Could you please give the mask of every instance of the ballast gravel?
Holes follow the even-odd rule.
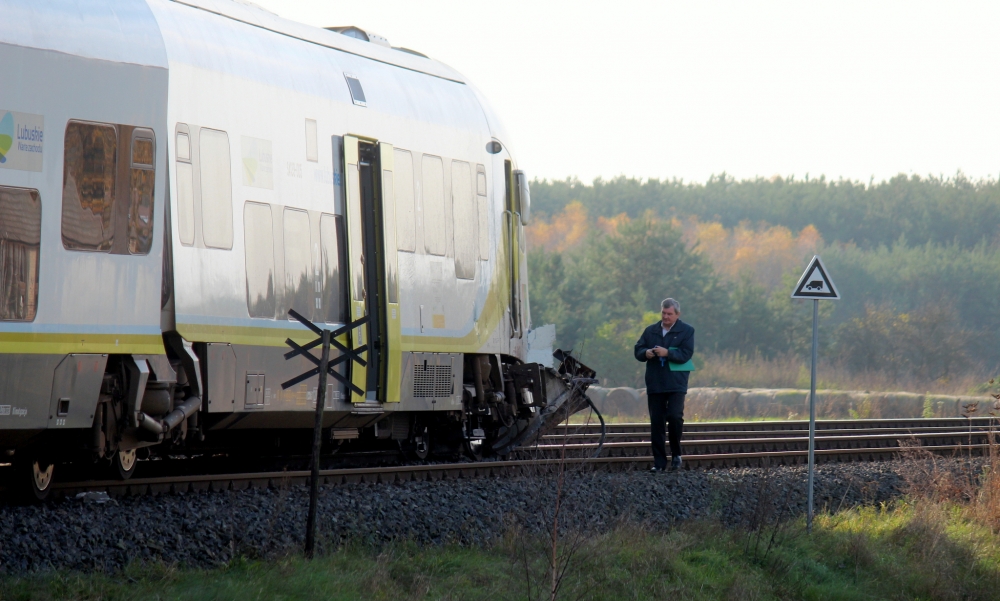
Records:
[[[156,496],[122,497],[100,502],[102,495],[72,497],[39,506],[0,506],[0,574],[55,569],[114,572],[135,560],[161,561],[192,567],[216,567],[237,557],[271,558],[302,550],[308,502],[308,486],[233,491],[173,493]],[[513,526],[538,533],[551,527],[559,478],[555,471],[508,477],[325,486],[320,489],[318,539],[321,550],[330,550],[348,541],[377,544],[406,538],[420,544],[484,545],[493,542]],[[654,474],[643,472],[565,471],[560,498],[560,526],[570,529],[601,531],[627,520],[653,530],[665,530],[678,521],[711,516],[735,526],[768,508],[768,515],[782,517],[802,515],[806,502],[806,472],[803,466],[786,467],[691,470]],[[905,492],[904,473],[913,463],[891,462],[831,464],[817,466],[815,496],[818,512],[893,500]],[[940,464],[953,471],[979,470],[951,459]]]

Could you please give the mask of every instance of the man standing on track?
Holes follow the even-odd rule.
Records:
[[[653,472],[666,471],[665,425],[669,436],[669,441],[672,457],[670,468],[674,470],[681,468],[681,442],[684,402],[687,391],[691,361],[694,351],[694,328],[679,319],[680,307],[676,300],[668,298],[661,302],[661,320],[647,327],[636,344],[634,353],[637,360],[646,362],[645,380],[649,413],[651,421],[651,438],[654,461]]]

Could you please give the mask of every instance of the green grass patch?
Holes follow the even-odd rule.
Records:
[[[708,521],[685,523],[667,534],[651,534],[638,527],[623,527],[599,537],[571,537],[561,541],[561,552],[574,548],[558,599],[805,599],[828,600],[921,599],[996,599],[1000,590],[1000,539],[981,523],[968,519],[960,507],[924,502],[904,502],[891,507],[863,508],[817,517],[812,535],[807,535],[801,520],[754,532],[727,529]],[[148,599],[223,600],[362,599],[400,601],[407,599],[548,599],[551,580],[548,563],[552,551],[548,538],[510,535],[491,548],[421,547],[411,543],[394,543],[378,549],[355,544],[312,561],[295,556],[269,562],[239,560],[216,570],[194,570],[159,564],[136,564],[115,575],[59,572],[0,578],[0,600],[70,599],[103,600]]]

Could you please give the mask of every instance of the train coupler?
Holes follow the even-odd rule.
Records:
[[[586,393],[587,387],[597,383],[595,372],[578,361],[567,352],[557,350],[552,354],[560,362],[557,368],[548,368],[536,363],[510,366],[509,372],[522,405],[529,407],[530,417],[518,419],[508,429],[492,446],[494,453],[505,456],[517,447],[531,445],[578,411],[590,406]]]

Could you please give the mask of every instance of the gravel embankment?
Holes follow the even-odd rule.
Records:
[[[270,557],[301,550],[308,500],[307,486],[284,489],[206,492],[112,499],[106,502],[71,498],[38,507],[0,506],[0,574],[59,568],[114,571],[137,559],[152,559],[198,567],[222,565],[235,556]],[[358,484],[323,487],[320,494],[319,541],[327,550],[348,539],[375,543],[408,538],[422,544],[453,543],[474,545],[491,543],[514,523],[531,532],[550,528],[557,478],[550,473],[518,477],[387,484]],[[655,475],[643,472],[607,473],[566,472],[559,524],[572,529],[604,530],[623,520],[641,523],[652,529],[667,529],[675,521],[712,515],[736,525],[756,510],[759,498],[776,508],[774,515],[798,515],[805,511],[806,483],[804,466],[765,469],[695,470]],[[902,462],[818,465],[815,500],[818,510],[876,503],[899,497],[904,487]]]

